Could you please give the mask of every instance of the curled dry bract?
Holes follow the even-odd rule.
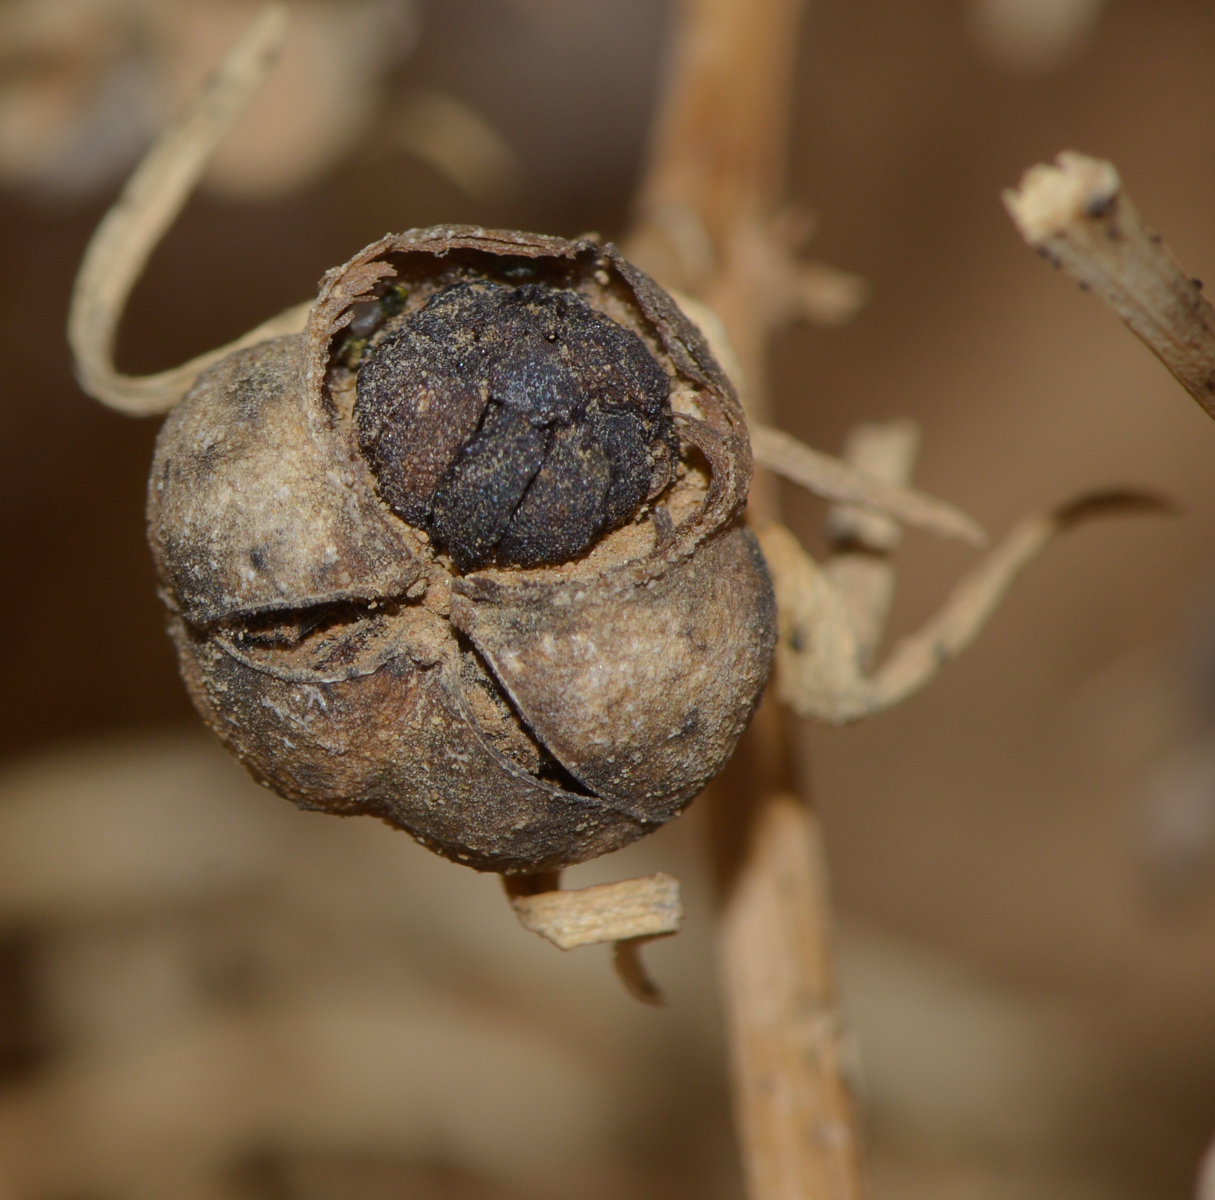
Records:
[[[185,680],[202,715],[261,781],[305,808],[377,815],[446,855],[484,870],[547,871],[615,849],[677,814],[727,760],[767,681],[776,630],[773,593],[757,543],[740,521],[751,471],[749,442],[736,396],[697,332],[666,295],[608,245],[446,226],[386,237],[325,277],[305,332],[239,351],[208,371],[169,416],[158,440],[149,493],[150,536]],[[569,561],[524,569],[505,558],[462,575],[423,529],[409,525],[389,503],[361,450],[355,412],[358,372],[377,322],[407,321],[443,289],[465,284],[557,289],[637,336],[668,377],[671,417],[653,419],[679,460],[654,467],[658,482],[627,522],[596,537],[585,552]]]

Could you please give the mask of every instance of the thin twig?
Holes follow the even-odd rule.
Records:
[[[834,505],[828,514],[825,528],[833,549],[822,570],[844,602],[861,669],[867,671],[880,642],[894,593],[895,575],[891,554],[901,541],[903,531],[889,516],[848,505]],[[920,440],[919,429],[912,420],[905,419],[879,423],[862,423],[849,432],[843,455],[848,465],[875,479],[891,485],[903,485],[910,479]]]
[[[804,487],[820,497],[842,504],[858,506],[891,516],[904,523],[981,546],[987,542],[986,534],[969,516],[946,503],[859,469],[855,465],[815,450],[783,431],[751,420],[749,427],[756,462]]]
[[[275,336],[302,331],[310,304],[299,305],[262,324],[234,342],[200,356],[176,368],[145,377],[129,377],[114,370],[113,359],[118,329],[128,298],[151,253],[174,220],[206,168],[213,153],[257,92],[277,59],[286,30],[286,5],[274,4],[264,8],[182,116],[164,132],[135,171],[89,243],[74,286],[68,320],[68,336],[81,388],[102,402],[130,415],[149,415],[166,411],[186,392],[201,372],[236,350]]]
[[[733,1046],[735,1099],[749,1194],[755,1200],[852,1200],[864,1194],[855,1113],[848,1076],[842,1024],[836,1008],[826,868],[818,823],[800,799],[785,792],[766,796],[752,823],[747,858],[736,878],[722,915],[720,936],[722,987]]]
[[[854,463],[817,451],[780,429],[766,425],[753,414],[748,425],[755,463],[836,504],[855,505],[946,537],[954,537],[978,546],[986,545],[986,535],[973,519],[953,506],[897,484],[879,471],[860,469]],[[747,392],[744,370],[720,317],[706,304],[676,288],[671,291],[686,315],[700,328],[719,363],[741,391]]]
[[[619,939],[614,942],[613,963],[616,973],[630,994],[640,1002],[656,1006],[664,1006],[666,1002],[665,994],[655,983],[646,970],[640,956],[641,946],[657,937],[668,936],[668,932],[657,935]]]
[[[829,572],[831,563],[818,567],[788,530],[774,521],[760,532],[761,543],[776,586],[782,636],[777,650],[777,685],[779,697],[800,715],[841,726],[891,707],[925,686],[950,661],[970,645],[1018,576],[1058,534],[1087,519],[1100,516],[1171,512],[1173,506],[1162,497],[1126,489],[1085,495],[1050,512],[1022,519],[955,587],[940,610],[915,633],[896,644],[880,668],[869,676],[864,663],[874,634],[851,608],[849,598]]]
[[[1204,410],[1215,418],[1215,310],[1202,294],[1202,284],[1185,272],[1157,235],[1144,225],[1112,164],[1072,152],[1058,154],[1055,165],[1039,164],[1026,172],[1018,189],[1003,193],[1006,207],[1026,241],[1085,288],[1097,293],[1159,358]]]

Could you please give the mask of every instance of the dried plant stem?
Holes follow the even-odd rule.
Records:
[[[1005,205],[1026,241],[1085,288],[1097,293],[1159,358],[1206,412],[1215,418],[1215,310],[1202,294],[1202,284],[1185,273],[1159,237],[1144,225],[1134,204],[1124,193],[1114,165],[1073,152],[1059,154],[1054,165],[1039,164],[1025,173],[1018,189],[1004,192]]]
[[[879,668],[870,674],[866,665],[881,632],[882,615],[893,585],[884,546],[863,542],[864,550],[833,556],[820,568],[791,533],[778,522],[770,522],[759,535],[774,580],[781,627],[776,676],[778,697],[800,715],[841,726],[893,706],[927,685],[946,663],[969,646],[1021,572],[1061,533],[1092,517],[1170,512],[1172,507],[1163,497],[1137,491],[1111,490],[1084,495],[1048,512],[1024,518],[958,582],[942,606],[918,631],[896,643]]]
[[[854,1112],[841,1045],[841,1026],[835,1007],[827,877],[818,824],[801,800],[788,793],[767,795],[754,817],[747,860],[735,881],[723,914],[721,930],[721,973],[734,1055],[736,1103],[749,1195],[757,1200],[850,1200],[863,1194]]]
[[[792,794],[789,741],[781,708],[769,700],[761,708],[717,793],[722,803],[718,857],[725,867],[719,958],[729,1035],[737,1122],[750,1200],[856,1200],[864,1194],[854,1107],[841,1065],[834,1011],[827,887],[816,820],[810,808]],[[788,313],[787,298],[772,295],[773,278],[788,278],[791,272],[771,269],[774,258],[788,266],[789,246],[779,244],[788,108],[800,10],[799,0],[684,0],[672,65],[653,143],[651,165],[639,193],[639,220],[626,243],[627,252],[663,281],[715,310],[737,355],[736,371],[750,415],[763,421],[768,415],[763,386],[768,334]],[[753,484],[749,513],[760,526],[780,517],[775,485],[761,470]]]
[[[297,306],[255,328],[235,342],[198,357],[178,367],[146,377],[131,377],[118,373],[112,365],[118,328],[128,297],[153,250],[180,211],[207,166],[214,151],[249,104],[275,63],[286,30],[286,5],[274,3],[262,11],[182,116],[163,134],[138,167],[91,239],[75,282],[68,321],[68,337],[82,389],[108,405],[130,415],[150,415],[167,411],[186,392],[200,373],[235,350],[281,334],[300,332],[311,303]]]
[[[774,794],[758,810],[749,857],[739,872],[722,927],[722,976],[735,1047],[746,1047],[747,1060],[736,1081],[751,1193],[759,1198],[850,1198],[862,1194],[860,1154],[831,964],[828,879],[818,823],[804,805],[791,795]],[[822,567],[845,602],[862,663],[877,645],[893,591],[894,575],[888,553],[900,542],[899,527],[887,517],[849,507],[836,507],[829,516],[828,528],[838,551]],[[911,422],[858,426],[844,454],[848,464],[890,485],[907,481],[918,445],[918,432]],[[799,1046],[811,1070],[792,1070],[791,1048]]]
[[[755,463],[833,503],[857,506],[897,519],[901,523],[980,546],[987,543],[987,536],[971,517],[949,504],[894,482],[882,473],[817,451],[780,429],[761,422],[752,411],[748,424]],[[682,309],[704,334],[716,358],[739,388],[744,381],[744,371],[720,317],[706,304],[677,289],[671,289]],[[643,253],[646,248],[642,239],[630,238],[630,244],[638,243]]]
[[[852,463],[815,450],[780,430],[752,420],[750,429],[753,452],[757,463],[801,485],[820,497],[839,503],[866,508],[942,536],[957,538],[976,546],[983,546],[987,539],[983,531],[969,516],[952,506],[885,478],[871,470],[862,470]]]
[[[899,525],[888,516],[849,505],[835,505],[829,512],[825,528],[834,550],[821,569],[840,597],[853,635],[858,663],[863,671],[868,671],[880,642],[894,592],[895,577],[891,554],[903,538]],[[843,457],[848,464],[877,481],[889,485],[902,485],[909,481],[921,438],[916,423],[906,419],[880,423],[864,423],[855,427],[848,436]]]

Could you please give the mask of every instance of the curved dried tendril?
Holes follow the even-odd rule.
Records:
[[[262,10],[184,112],[153,144],[92,237],[75,280],[68,319],[68,336],[78,380],[85,391],[108,406],[131,415],[151,415],[167,411],[184,395],[203,371],[236,350],[303,329],[311,302],[288,309],[235,341],[171,369],[144,377],[123,376],[113,366],[116,336],[127,300],[151,253],[175,219],[204,172],[213,153],[259,91],[276,60],[286,31],[287,6],[273,3]]]

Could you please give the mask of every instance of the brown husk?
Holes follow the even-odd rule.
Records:
[[[380,816],[447,856],[479,868],[522,873],[553,869],[616,849],[676,814],[726,762],[763,689],[777,632],[771,585],[758,546],[740,521],[751,471],[749,443],[738,399],[697,331],[659,288],[608,245],[464,227],[441,227],[385,237],[324,278],[305,332],[240,351],[208,371],[168,418],[158,441],[149,490],[149,532],[184,676],[199,711],[260,781],[304,807]],[[406,287],[406,312],[422,306],[433,292],[465,278],[508,280],[530,261],[544,284],[578,290],[591,306],[636,332],[668,372],[684,464],[679,478],[626,526],[604,536],[582,557],[556,567],[488,569],[463,576],[382,502],[358,449],[352,414],[355,374],[336,352],[353,304],[372,298],[381,279]]]

